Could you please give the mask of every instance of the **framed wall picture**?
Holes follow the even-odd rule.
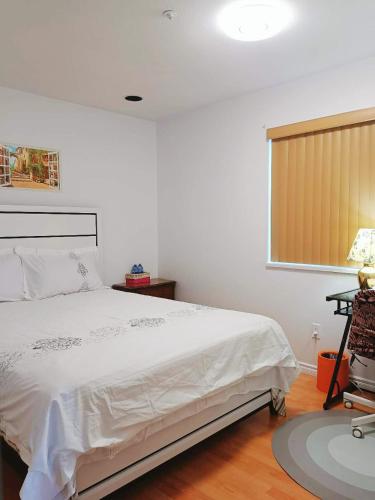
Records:
[[[60,163],[59,154],[57,151],[3,143],[0,143],[0,188],[10,188],[59,191],[61,182],[60,179]]]

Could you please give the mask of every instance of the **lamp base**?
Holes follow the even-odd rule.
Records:
[[[375,288],[375,267],[372,265],[365,264],[363,268],[358,272],[358,277],[360,288],[363,290],[374,288]]]

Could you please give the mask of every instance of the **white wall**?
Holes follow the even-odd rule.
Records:
[[[133,262],[142,262],[146,269],[157,275],[157,213],[156,190],[156,136],[154,123],[96,109],[41,97],[0,87],[0,143],[4,142],[56,149],[61,152],[62,191],[58,193],[7,188],[0,189],[0,204],[14,204],[98,207],[102,209],[103,229],[102,239],[104,255],[104,275],[107,285],[120,281]]]
[[[281,86],[268,89],[167,119],[158,124],[159,274],[178,280],[177,294],[180,299],[265,314],[278,320],[285,329],[299,360],[315,365],[317,349],[338,348],[345,319],[333,316],[333,305],[325,302],[326,294],[356,288],[356,276],[325,273],[266,269],[268,195],[267,144],[265,138],[265,128],[375,105],[375,58],[322,73]],[[311,326],[313,322],[321,323],[321,340],[316,347],[311,338]],[[363,376],[375,378],[375,369],[363,372]]]

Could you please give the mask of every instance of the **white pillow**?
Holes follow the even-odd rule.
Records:
[[[24,288],[23,271],[20,257],[14,253],[12,248],[0,249],[0,302],[7,301],[16,301],[25,299]]]
[[[98,260],[96,247],[85,249],[61,250],[56,250],[16,247],[16,253],[21,257],[24,274],[24,281],[25,297],[28,299],[40,299],[50,297],[61,294],[66,294],[83,291],[94,290],[102,287],[103,284],[98,272],[97,265]]]

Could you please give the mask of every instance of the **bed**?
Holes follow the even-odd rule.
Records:
[[[0,345],[0,432],[30,468],[20,495],[23,499],[56,500],[72,498],[99,499],[242,417],[267,406],[273,411],[282,407],[283,397],[298,373],[297,362],[282,329],[275,321],[262,316],[100,288],[95,290],[56,296],[43,299],[0,303],[1,328]],[[15,207],[0,207],[0,241],[3,246],[27,241],[30,246],[52,246],[60,248],[99,244],[100,217],[97,210]]]

